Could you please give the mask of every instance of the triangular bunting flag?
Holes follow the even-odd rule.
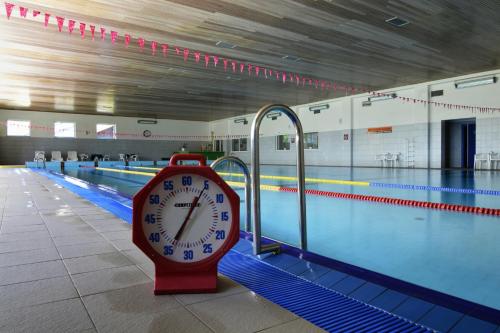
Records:
[[[5,2],[6,14],[8,19],[10,19],[13,9],[16,6],[13,4]]]
[[[96,39],[95,38],[95,27],[94,25],[90,25],[91,35],[92,40]]]
[[[154,56],[156,55],[158,43],[155,41],[151,41],[151,45],[152,55]]]
[[[33,10],[32,12],[32,16],[35,17],[36,17],[41,14],[41,12],[37,10]]]
[[[126,47],[128,47],[130,43],[131,39],[131,35],[129,34],[125,34],[124,37],[124,39]]]
[[[214,67],[217,67],[219,61],[219,57],[217,56],[212,56],[214,65]]]
[[[112,44],[116,44],[115,43],[118,37],[118,32],[114,31],[111,31],[110,33]]]
[[[190,52],[190,50],[186,48],[183,51],[183,57],[185,63],[188,59]]]
[[[20,10],[20,16],[24,18],[26,18],[27,12],[28,12],[28,8],[20,6],[19,8]]]
[[[85,37],[86,24],[82,22],[81,22],[79,26],[79,28],[80,34],[82,39],[86,38]]]
[[[162,44],[162,48],[163,56],[166,57],[168,56],[168,51],[169,47],[168,44]]]
[[[69,20],[68,23],[68,30],[70,34],[73,32],[75,25],[76,22],[73,20]]]
[[[57,16],[56,19],[57,20],[58,28],[59,32],[62,32],[62,28],[65,20],[65,18]]]
[[[106,35],[106,28],[102,27],[100,28],[101,36],[101,40],[103,40],[104,42]]]

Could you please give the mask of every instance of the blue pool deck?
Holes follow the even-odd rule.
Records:
[[[326,266],[320,265],[285,254],[254,259],[251,255],[251,244],[247,241],[242,239],[234,249],[235,254],[243,255],[255,261],[257,259],[271,265],[279,270],[314,286],[320,286],[327,290],[348,296],[359,301],[392,314],[401,319],[423,325],[414,329],[420,329],[428,327],[437,331],[448,332],[494,332],[500,330],[497,325],[451,309],[441,305],[437,305],[366,280]],[[69,177],[65,179],[60,176],[40,172],[50,179],[46,179],[26,170],[19,171],[20,177],[33,178],[51,188],[63,191],[62,187],[69,189],[78,196],[71,194],[74,198],[81,197],[90,200],[112,214],[130,222],[130,200],[117,194],[106,187],[99,187],[79,181]],[[287,298],[280,299],[280,293],[276,293],[279,299],[268,298],[286,308]],[[313,317],[309,321],[319,320],[319,323],[325,325],[325,319]],[[295,325],[285,325],[286,331],[293,332]],[[241,283],[252,289],[252,283],[243,279]],[[226,261],[230,265],[233,258],[229,257],[221,266],[223,272]],[[307,311],[300,316],[308,319]],[[243,277],[231,277],[237,281]],[[301,332],[309,332],[309,329],[302,329]],[[299,310],[292,306],[295,314]],[[325,317],[336,317],[332,313]],[[126,243],[123,239],[116,242]],[[366,331],[378,331],[373,328]],[[143,267],[147,267],[146,263],[142,262]],[[122,236],[128,234],[123,231]],[[54,187],[54,182],[59,185]],[[321,313],[315,314],[321,317]],[[402,321],[399,325],[405,325]],[[151,273],[151,263],[149,267]],[[388,325],[387,327],[397,327]],[[230,272],[226,275],[230,276]],[[297,283],[294,279],[293,283]]]

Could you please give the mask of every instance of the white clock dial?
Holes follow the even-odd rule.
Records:
[[[170,260],[183,263],[196,262],[208,258],[222,246],[230,234],[232,215],[231,206],[229,200],[221,187],[211,180],[202,176],[194,174],[179,174],[166,179],[152,189],[146,200],[142,213],[142,219],[144,235],[156,252]]]

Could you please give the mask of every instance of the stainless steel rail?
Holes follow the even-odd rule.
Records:
[[[284,113],[292,122],[295,128],[296,133],[297,155],[297,165],[298,191],[299,209],[300,245],[301,250],[307,250],[307,235],[306,212],[305,189],[304,143],[304,135],[301,123],[295,112],[285,105],[279,104],[266,105],[258,111],[253,121],[251,131],[251,171],[253,206],[253,222],[254,240],[253,244],[254,248],[254,255],[266,252],[275,251],[278,246],[273,244],[262,246],[261,241],[261,222],[260,199],[260,159],[259,142],[260,126],[262,121],[267,114],[274,111],[278,111]]]
[[[210,167],[215,170],[219,166],[225,163],[231,162],[239,166],[242,171],[244,175],[245,181],[245,198],[246,212],[245,231],[250,233],[251,229],[251,194],[250,173],[248,168],[246,164],[242,160],[237,157],[233,156],[225,156],[219,158],[211,163]]]

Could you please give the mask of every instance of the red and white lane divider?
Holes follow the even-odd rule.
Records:
[[[496,216],[500,216],[500,209],[469,206],[453,204],[431,202],[383,197],[368,195],[352,194],[319,190],[307,189],[306,188],[305,193],[311,195],[357,200],[375,202],[387,204],[416,207],[451,211]],[[279,187],[279,192],[291,192],[296,193],[298,188],[283,187]]]

